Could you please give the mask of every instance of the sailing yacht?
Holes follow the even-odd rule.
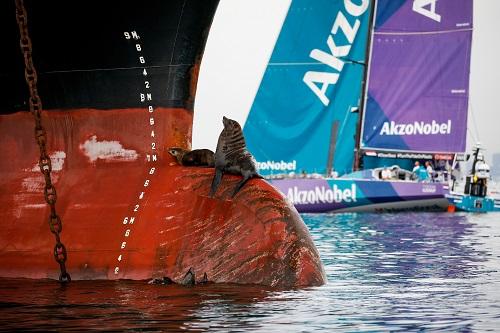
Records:
[[[244,132],[248,148],[256,158],[261,173],[292,202],[300,212],[388,211],[409,210],[446,210],[449,204],[446,198],[451,164],[456,153],[465,152],[472,30],[472,0],[451,0],[430,1],[409,0],[319,1],[294,0],[290,6],[251,107],[244,119]],[[419,182],[411,172],[415,161],[431,163],[439,176]]]

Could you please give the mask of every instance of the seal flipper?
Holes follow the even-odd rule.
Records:
[[[192,268],[190,268],[183,278],[180,283],[181,285],[190,286],[194,285],[195,283],[195,274]]]
[[[205,284],[209,283],[208,276],[207,278],[207,273],[205,272],[201,281],[198,282],[198,284]]]
[[[247,175],[237,184],[237,185],[234,190],[231,197],[233,198],[239,191],[244,185],[251,177]]]
[[[219,185],[221,181],[223,176],[223,172],[221,169],[217,168],[215,168],[215,175],[212,182],[211,186],[211,190],[209,196],[212,197],[214,196]]]

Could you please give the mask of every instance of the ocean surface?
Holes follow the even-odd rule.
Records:
[[[500,331],[500,214],[401,213],[397,214],[365,214],[303,215],[319,250],[328,276],[328,283],[321,287],[282,291],[259,286],[222,285],[213,284],[192,287],[149,285],[145,282],[119,281],[97,281],[75,282],[63,287],[54,281],[0,279],[0,330],[41,331],[99,330],[110,331],[221,332],[318,332],[349,331],[353,332],[402,331],[475,332]]]

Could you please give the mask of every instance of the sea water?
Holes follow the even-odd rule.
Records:
[[[145,282],[121,281],[75,281],[64,287],[53,281],[0,279],[0,330],[44,331],[97,330],[131,331],[256,332],[409,331],[467,332],[500,331],[500,214],[405,213],[401,214],[359,214],[303,215],[322,258],[329,281],[325,286],[283,291],[267,287],[213,284],[191,287],[150,285]]]

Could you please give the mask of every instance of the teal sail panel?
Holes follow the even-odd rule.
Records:
[[[244,127],[244,133],[248,148],[255,157],[262,175],[305,172],[326,174],[332,168],[340,174],[352,171],[356,131],[361,88],[365,67],[371,0],[293,0],[253,103]]]

